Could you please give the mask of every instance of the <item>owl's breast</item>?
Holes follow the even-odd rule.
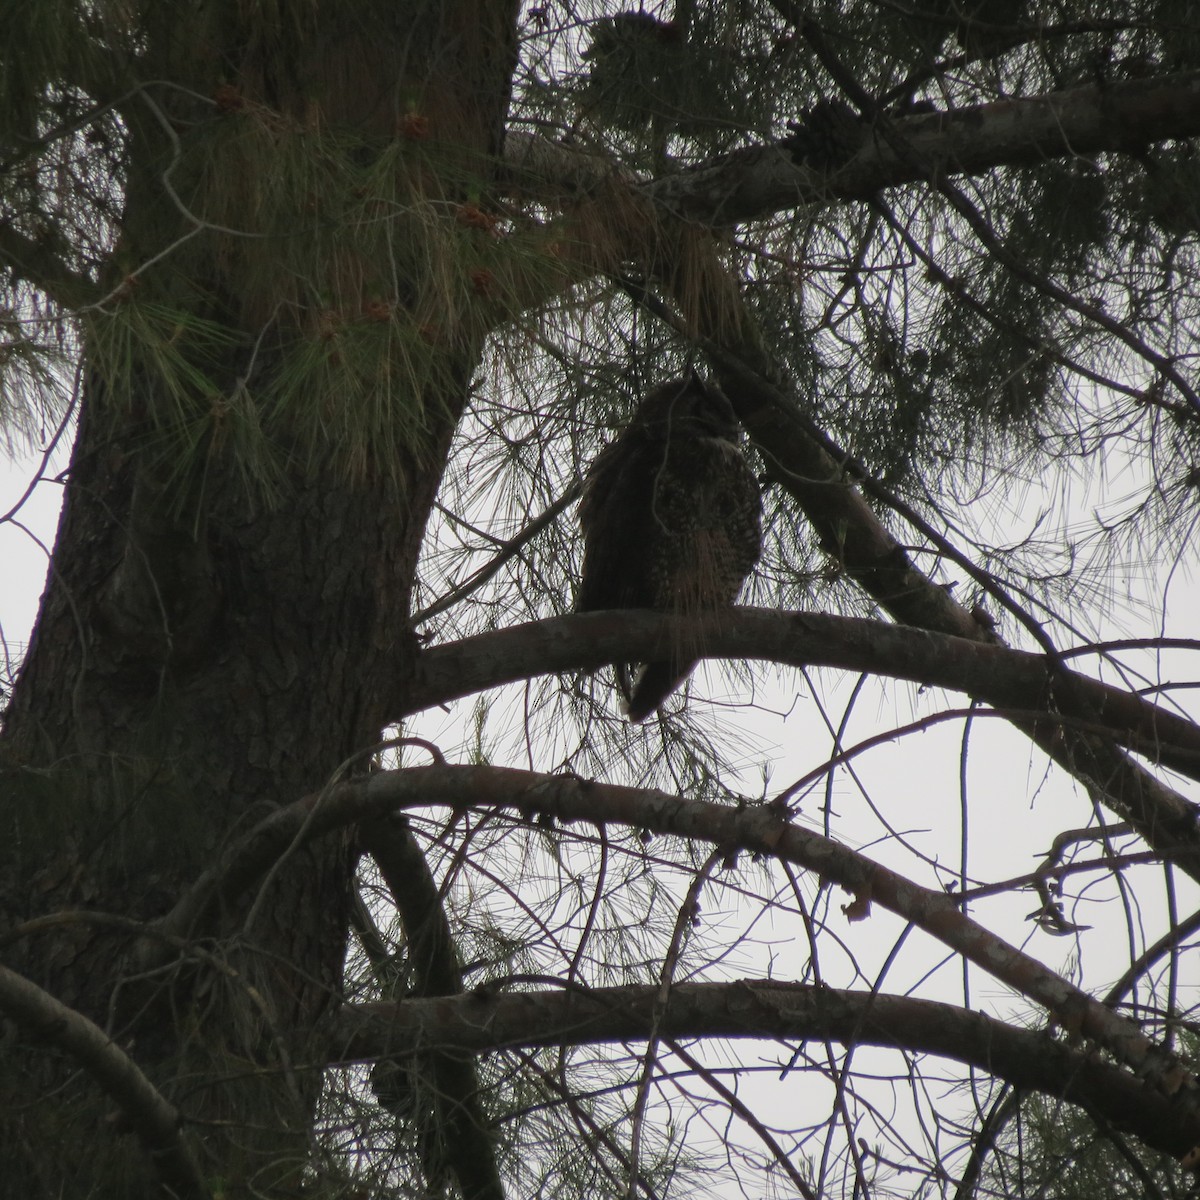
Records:
[[[732,604],[759,554],[761,539],[761,499],[757,481],[738,448],[722,438],[696,439],[667,458],[655,479],[647,534],[654,546],[649,556],[656,607],[684,612]]]

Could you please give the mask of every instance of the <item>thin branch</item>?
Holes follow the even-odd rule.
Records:
[[[1053,870],[1053,879],[1058,880],[1080,874],[1121,871],[1134,866],[1152,865],[1160,861],[1157,856],[1149,852],[1125,854],[1111,858],[1079,861],[1063,864]],[[1034,887],[1046,880],[1046,873],[1040,866],[1037,870],[990,883],[958,888],[953,894],[962,902],[966,903]]]
[[[670,1039],[668,1043],[672,1053],[709,1086],[764,1144],[771,1153],[775,1162],[789,1178],[803,1200],[818,1200],[817,1194],[800,1173],[788,1154],[761,1120],[757,1117],[736,1092],[723,1082],[720,1077],[688,1052],[678,1040]]]
[[[483,586],[535,536],[554,522],[561,513],[578,498],[582,485],[576,481],[565,492],[512,538],[499,544],[491,558],[483,565],[439,599],[418,612],[411,619],[411,625],[416,626],[447,610]]]
[[[651,1200],[662,1200],[650,1181],[638,1170],[615,1140],[609,1128],[597,1121],[567,1084],[565,1078],[561,1081],[539,1063],[534,1055],[517,1050],[516,1053],[524,1066],[538,1077],[546,1088],[559,1097],[584,1140],[604,1148],[613,1158],[627,1177],[632,1177],[643,1194]],[[602,1155],[594,1154],[594,1163],[605,1175],[615,1191],[619,1181],[613,1169]]]
[[[1174,952],[1190,937],[1200,931],[1200,909],[1189,917],[1174,925],[1134,961],[1110,988],[1105,997],[1105,1003],[1116,1005],[1152,964],[1165,955]]]
[[[723,858],[723,852],[719,849],[712,853],[696,873],[677,912],[674,928],[661,966],[654,1020],[642,1059],[642,1070],[635,1097],[631,1119],[631,1145],[629,1157],[632,1163],[639,1164],[641,1155],[640,1151],[646,1109],[658,1054],[659,1036],[658,1016],[666,1011],[682,949],[699,908],[700,893]],[[630,1176],[625,1200],[634,1200],[636,1192],[636,1175]]]
[[[463,983],[458,957],[438,886],[406,821],[384,818],[361,824],[360,835],[363,845],[376,863],[392,895],[406,931],[408,943],[407,964],[413,975],[413,994],[424,998],[461,994]],[[473,1057],[431,1051],[417,1060],[427,1071],[439,1130],[437,1151],[427,1146],[422,1167],[431,1190],[437,1185],[437,1162],[442,1160],[451,1167],[467,1200],[504,1200],[504,1191],[480,1093],[480,1083]]]

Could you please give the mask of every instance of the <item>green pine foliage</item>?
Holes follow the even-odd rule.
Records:
[[[1059,1200],[1129,1200],[1152,1196],[1167,1200],[1181,1200],[1195,1194],[1189,1175],[1173,1157],[1151,1151],[1120,1131],[1099,1126],[1082,1109],[1035,1095],[1022,1099],[1017,1116],[1005,1129],[993,1154],[989,1156],[976,1194],[982,1199],[1004,1196],[1005,1200],[1030,1200],[1051,1195]]]

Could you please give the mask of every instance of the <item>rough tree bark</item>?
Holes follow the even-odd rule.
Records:
[[[170,402],[134,364],[125,387],[105,377],[103,355],[92,345],[58,539],[37,629],[7,714],[2,759],[10,795],[0,847],[4,924],[76,905],[154,919],[224,841],[272,805],[323,785],[343,760],[376,742],[386,715],[380,703],[411,670],[413,639],[406,622],[422,534],[481,343],[478,328],[445,327],[436,380],[407,403],[414,415],[402,462],[371,462],[351,474],[333,452],[313,463],[297,452],[272,504],[241,481],[235,453],[212,437],[203,480],[182,478],[154,435],[155,406]],[[229,1186],[294,1187],[307,1156],[321,1072],[291,1070],[341,979],[354,855],[347,839],[335,837],[291,856],[251,911],[189,933],[235,934],[224,979],[176,964],[134,979],[129,938],[80,924],[69,940],[25,938],[6,953],[14,967],[129,1045],[165,1096],[208,1125],[200,1170]],[[405,111],[423,115],[422,135],[454,157],[459,170],[448,183],[424,174],[410,185],[450,201],[482,183],[496,157],[510,88],[516,7],[510,0],[466,0],[405,6],[324,6],[269,29],[256,8],[164,9],[147,53],[200,99],[216,97],[228,112],[269,111],[283,126],[349,132],[354,146],[395,139]],[[127,101],[129,158],[119,242],[103,277],[116,305],[132,295],[187,307],[231,335],[209,374],[252,392],[269,390],[290,341],[312,335],[313,310],[280,297],[278,311],[263,310],[248,237],[224,243],[187,202],[193,179],[188,100],[174,93]],[[90,1137],[96,1115],[52,1096],[71,1067],[35,1048],[8,1077],[6,1146],[24,1155],[4,1168],[13,1194],[81,1194],[102,1178],[108,1195],[149,1193],[136,1150],[120,1166],[102,1162]],[[329,278],[355,276],[363,305],[381,292],[400,304],[423,293],[424,279],[391,280],[387,265],[340,259],[336,243],[329,249]],[[189,237],[211,245],[189,280],[146,262]]]

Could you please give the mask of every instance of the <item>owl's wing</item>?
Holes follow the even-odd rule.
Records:
[[[579,508],[579,519],[584,538],[583,575],[576,599],[576,611],[597,611],[602,609],[652,607],[653,599],[648,582],[649,535],[646,527],[651,515],[653,477],[652,450],[639,439],[622,438],[609,445],[597,456],[589,470]]]

